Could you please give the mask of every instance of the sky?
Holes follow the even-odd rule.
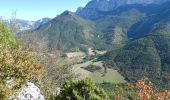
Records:
[[[1,0],[0,7],[0,16],[4,17],[2,18],[10,19],[12,15],[13,14],[11,13],[16,11],[16,18],[18,19],[33,20],[33,21],[46,17],[53,18],[61,13],[66,10],[75,11],[76,11],[77,8],[81,6],[85,6],[89,0]]]

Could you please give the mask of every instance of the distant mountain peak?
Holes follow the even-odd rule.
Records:
[[[76,15],[72,12],[67,10],[65,11],[60,15]]]

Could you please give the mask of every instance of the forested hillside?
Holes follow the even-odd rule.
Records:
[[[144,1],[140,0],[90,0],[85,7],[80,8],[75,12],[67,11],[67,10],[51,19],[46,18],[39,20],[34,23],[35,28],[19,32],[15,32],[17,28],[15,26],[9,28],[0,22],[0,100],[11,100],[15,99],[20,100],[30,97],[28,100],[104,100],[170,100],[169,81],[170,83],[170,4],[170,0],[148,0]],[[17,27],[17,20],[13,18],[14,23]],[[24,20],[24,24],[28,24],[29,21]]]
[[[167,19],[166,19],[160,22],[155,25],[155,29],[148,35],[138,39],[132,41],[127,44],[122,48],[117,50],[112,51],[100,58],[104,60],[105,60],[108,65],[113,67],[119,70],[120,73],[126,77],[126,79],[132,82],[134,82],[141,77],[146,76],[148,77],[157,84],[164,83],[165,83],[169,80],[166,79],[167,75],[170,71],[169,66],[169,53],[170,31],[169,27],[166,26],[168,22]],[[160,24],[164,23],[163,24],[163,25]]]
[[[47,48],[49,51],[60,50],[64,52],[73,51],[82,51],[87,52],[88,48],[91,48],[102,49],[106,48],[104,43],[100,36],[101,32],[96,29],[95,24],[94,22],[80,18],[72,12],[66,11],[60,15],[53,19],[48,23],[39,28],[34,31],[29,32],[26,34],[33,34],[34,38],[36,34],[36,36],[37,38],[42,39],[42,38],[46,39]],[[28,38],[21,33],[21,39],[23,39],[22,43],[25,40],[22,38]]]

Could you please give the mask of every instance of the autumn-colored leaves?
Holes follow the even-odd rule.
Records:
[[[149,78],[144,78],[142,79],[137,81],[136,84],[136,88],[138,92],[138,97],[139,95],[140,100],[149,100],[147,99],[151,98],[152,88],[153,87],[152,84],[148,79]]]
[[[138,92],[138,96],[140,100],[170,100],[170,91],[169,90],[161,91],[154,91],[153,89],[153,85],[149,80],[148,78],[144,78],[142,79],[137,81],[136,84],[136,88]],[[170,75],[167,76],[170,77]]]
[[[135,91],[137,92],[137,96],[134,96],[133,99],[138,100],[170,100],[170,91],[167,87],[167,90],[163,91],[154,90],[156,89],[152,87],[154,86],[152,83],[147,77],[145,77],[141,79],[136,82],[135,85],[130,84],[128,85],[130,90],[130,87],[135,86]],[[119,98],[122,98],[118,95],[114,97],[114,100],[122,100]],[[170,78],[170,74],[168,74],[168,78]]]
[[[160,91],[153,94],[153,98],[151,99],[156,100],[170,100],[170,90],[168,89],[165,91]],[[169,77],[167,78],[170,78],[170,74],[166,75]]]

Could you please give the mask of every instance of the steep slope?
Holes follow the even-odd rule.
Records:
[[[77,16],[73,13],[68,11],[65,11],[60,15],[53,19],[51,21],[35,30],[30,33],[35,33],[38,37],[39,38],[46,38],[48,45],[48,47],[49,51],[58,50],[64,51],[65,52],[76,51],[78,50],[83,51],[87,51],[89,47],[90,48],[101,49],[102,47],[100,46],[104,46],[104,42],[100,39],[99,34],[100,36],[100,32],[96,31],[95,26],[96,25],[92,22],[87,20],[85,20]]]
[[[39,28],[41,26],[47,23],[52,19],[48,18],[42,18],[42,19],[35,21],[33,25],[33,29]]]
[[[88,48],[101,49],[105,49],[110,44],[126,44],[121,48],[117,49],[113,51],[109,52],[100,58],[102,60],[109,66],[113,67],[119,71],[128,81],[133,82],[142,77],[145,76],[149,77],[153,82],[157,84],[162,83],[166,83],[167,81],[166,77],[168,72],[169,74],[170,72],[170,54],[170,2],[163,3],[166,1],[146,0],[147,1],[135,0],[133,1],[135,2],[127,1],[132,3],[124,2],[128,0],[117,0],[119,1],[111,0],[93,0],[89,2],[85,8],[80,8],[76,13],[77,15],[71,12],[67,11],[58,16],[35,30],[26,34],[32,34],[33,32],[33,37],[37,36],[38,39],[45,39],[46,48],[50,51],[56,50],[60,50],[65,52],[76,51],[78,50],[86,52]],[[116,2],[113,7],[113,2]],[[138,4],[137,1],[141,1]],[[117,4],[118,1],[121,4]],[[91,20],[85,20],[89,18]],[[23,38],[27,38],[26,36]]]
[[[145,5],[150,4],[158,4],[162,3],[166,1],[169,1],[167,0],[91,0],[84,8],[80,9],[77,10],[76,14],[84,18],[91,19],[95,19],[100,17],[103,15],[100,13],[105,12],[112,11],[121,6],[132,4],[141,4]]]
[[[96,20],[93,21],[96,23],[97,30],[98,28],[103,34],[103,39],[104,39],[106,43],[111,44],[119,44],[123,43],[128,40],[127,35],[127,33],[130,27],[136,23],[137,23],[142,20],[146,17],[146,13],[145,12],[141,12],[137,7],[138,6],[134,6],[132,5],[128,7],[122,7],[118,9],[116,9],[114,14],[112,13],[108,13],[111,15],[107,15],[106,13],[105,17],[100,18]]]
[[[170,17],[170,2],[167,2],[160,5],[156,6],[151,6],[147,16],[144,20],[142,20],[135,24],[131,27],[129,29],[128,33],[128,37],[133,39],[134,38],[139,38],[148,34],[149,33],[153,32],[151,31],[155,29],[155,24],[156,24],[169,17]],[[162,27],[162,26],[158,26],[161,27]],[[166,25],[162,25],[164,26]]]
[[[169,28],[170,20],[169,22],[170,17],[166,19],[162,19],[160,22],[155,24],[154,27],[154,28],[150,34],[146,36],[135,40],[130,42],[123,47],[123,48],[113,51],[112,51],[100,58],[101,59],[105,61],[107,65],[111,66],[119,70],[119,71],[122,75],[126,77],[127,80],[133,82],[142,77],[145,76],[149,77],[155,84],[167,84],[167,74],[170,73],[170,27]]]
[[[160,20],[168,16],[168,14],[166,10],[169,9],[169,5],[170,3],[166,3],[161,5],[155,4],[146,4],[148,5],[134,4],[125,5],[115,8],[114,10],[101,12],[99,13],[103,15],[98,18],[90,21],[77,16],[73,13],[67,11],[52,20],[48,23],[44,25],[43,25],[34,31],[32,32],[36,33],[37,37],[44,38],[48,41],[48,49],[53,50],[72,51],[80,50],[82,51],[86,51],[88,47],[89,48],[102,49],[108,49],[106,48],[108,45],[112,45],[119,46],[126,43],[130,39],[136,38],[138,35],[139,37],[144,36],[141,34],[146,34],[146,35],[150,32],[146,29],[152,30],[152,26]],[[144,23],[152,23],[150,24],[143,24]],[[142,28],[140,22],[141,24],[142,22],[143,27]]]
[[[150,78],[155,84],[164,84],[160,86],[162,87],[166,87],[167,83],[168,83],[167,74],[170,73],[170,60],[169,62],[170,56],[170,6],[170,2],[166,2],[159,5],[131,5],[119,7],[118,9],[126,12],[129,10],[125,9],[126,8],[132,8],[144,15],[141,19],[128,26],[126,34],[128,42],[121,48],[109,52],[100,58],[102,60],[109,66],[113,67],[113,68],[118,70],[126,79],[127,80],[131,82],[134,82],[144,76],[146,76]],[[123,25],[126,25],[124,20],[119,21],[124,23]],[[106,29],[108,32],[108,28],[103,28]],[[131,15],[135,15],[134,11],[133,14]],[[132,22],[134,21],[129,21]]]
[[[139,38],[148,34],[151,33],[155,26],[153,26],[157,23],[158,23],[164,19],[168,18],[170,15],[170,2],[166,2],[159,5],[157,4],[140,5],[136,4],[123,6],[119,7],[116,9],[112,11],[108,12],[103,12],[103,16],[100,18],[93,20],[96,24],[98,26],[96,26],[103,34],[103,38],[106,42],[107,43],[116,44],[120,44],[130,40],[133,39]]]

